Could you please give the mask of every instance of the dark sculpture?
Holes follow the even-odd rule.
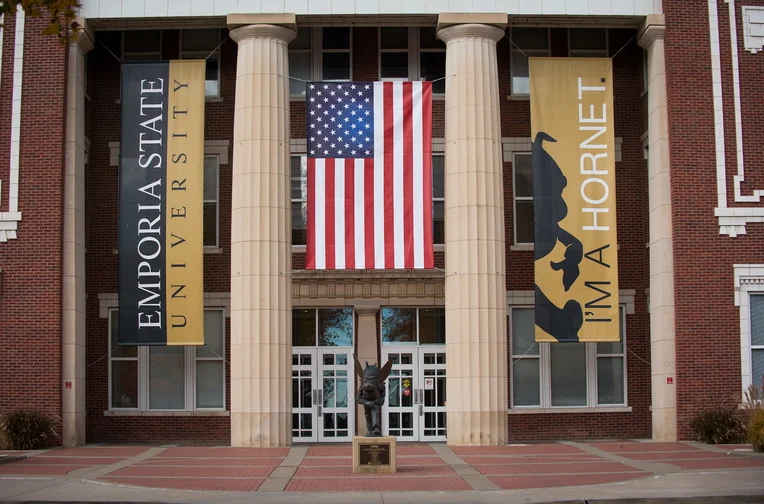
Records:
[[[361,381],[356,397],[356,402],[363,405],[365,413],[367,429],[367,436],[372,437],[381,437],[381,406],[384,404],[386,393],[385,381],[389,375],[393,364],[391,359],[380,369],[376,364],[370,365],[366,361],[366,367],[363,369],[357,358],[354,356],[356,372]]]

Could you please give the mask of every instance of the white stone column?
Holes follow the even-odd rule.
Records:
[[[672,441],[677,439],[676,374],[673,249],[671,203],[670,169],[664,39],[665,25],[664,15],[649,15],[644,23],[639,39],[639,45],[648,51],[648,131],[649,141],[648,164],[649,194],[650,293],[651,374],[652,390],[652,423],[653,439],[660,441]]]
[[[380,309],[379,301],[375,303],[371,303],[355,304],[354,309],[358,315],[357,354],[358,359],[363,367],[367,361],[370,365],[378,363],[378,357],[379,341],[377,335],[377,315]],[[365,414],[363,406],[359,404],[357,408],[356,416],[358,425],[358,436],[364,436],[367,432]],[[360,381],[356,376],[355,381],[357,387]]]
[[[446,61],[445,218],[445,249],[446,267],[445,290],[446,320],[448,445],[502,445],[507,437],[507,346],[503,177],[496,42],[504,36],[504,30],[493,25],[466,23],[440,28],[437,36],[447,43]],[[452,23],[457,15],[450,15]]]
[[[86,81],[85,68],[86,54],[93,49],[92,39],[88,31],[81,31],[78,41],[69,46],[67,81],[67,122],[65,151],[63,249],[63,290],[62,351],[62,406],[63,446],[75,446],[84,444],[86,439],[85,362],[86,340],[85,245],[85,85]],[[85,26],[84,20],[79,20],[80,24]]]
[[[288,44],[296,35],[293,15],[291,27],[274,24],[248,24],[232,29],[229,35],[238,45],[233,159],[231,289],[231,442],[233,446],[275,447],[291,445],[291,231],[289,144],[289,112],[288,67]]]

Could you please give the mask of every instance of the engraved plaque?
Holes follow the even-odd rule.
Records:
[[[360,458],[359,456],[360,465],[390,465],[390,448],[389,444],[384,444],[381,443],[377,444],[360,444],[359,446]]]

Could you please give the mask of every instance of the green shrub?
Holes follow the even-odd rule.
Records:
[[[31,450],[45,448],[56,434],[53,428],[53,420],[46,415],[39,411],[29,411],[17,410],[0,415],[0,440],[5,444],[5,449],[20,450]]]
[[[747,431],[744,420],[736,404],[722,404],[712,407],[703,409],[697,413],[690,423],[692,429],[696,436],[697,440],[709,444],[737,444],[745,442]]]

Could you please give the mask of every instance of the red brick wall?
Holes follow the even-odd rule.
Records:
[[[27,17],[25,27],[21,131],[19,203],[22,220],[18,225],[17,239],[0,244],[0,339],[2,346],[0,353],[0,413],[17,409],[38,409],[59,419],[61,415],[61,347],[64,153],[66,115],[66,82],[67,52],[57,41],[40,34],[46,25],[44,20]],[[3,34],[2,69],[2,91],[0,95],[0,178],[3,182],[0,211],[8,211],[11,109],[15,31],[15,20],[6,16]],[[60,432],[61,425],[58,421],[56,429]]]
[[[746,235],[733,238],[719,234],[718,219],[714,216],[717,189],[711,63],[707,4],[684,2],[680,0],[663,0],[667,26],[665,40],[668,101],[675,281],[676,375],[679,437],[686,440],[693,436],[688,423],[700,407],[710,405],[740,393],[741,375],[739,308],[734,305],[733,264],[764,264],[764,225],[748,224]],[[742,15],[739,3],[737,14],[745,147],[746,173],[760,188],[764,187],[762,148],[757,136],[761,129],[763,113],[760,84],[764,71],[761,54],[751,55],[743,51]],[[736,170],[734,114],[728,5],[720,1],[718,6],[724,103],[728,203],[733,206],[732,177]],[[746,5],[764,5],[761,0],[750,0]]]

